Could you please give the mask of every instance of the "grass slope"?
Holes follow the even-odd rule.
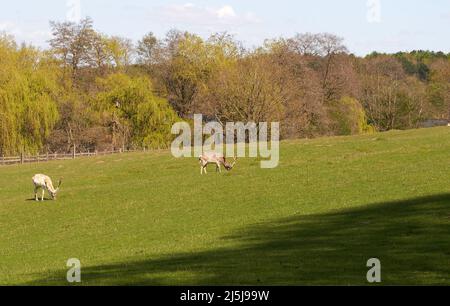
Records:
[[[66,260],[78,257],[82,263],[83,285],[181,285],[232,284],[366,284],[367,260],[374,257],[381,259],[383,284],[450,284],[450,131],[447,127],[361,136],[284,142],[281,147],[281,162],[278,168],[271,170],[260,169],[258,160],[242,159],[231,173],[216,175],[212,168],[207,176],[201,176],[195,159],[174,159],[168,152],[132,154],[17,166],[0,167],[0,284],[66,284]],[[58,201],[33,202],[31,176],[36,173],[46,173],[56,179],[61,176],[65,179]]]

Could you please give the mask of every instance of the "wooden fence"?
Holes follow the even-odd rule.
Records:
[[[50,153],[38,155],[30,155],[22,154],[19,156],[8,157],[0,156],[0,165],[8,165],[17,164],[34,163],[45,162],[55,160],[64,160],[75,159],[81,157],[87,157],[108,155],[126,153],[136,152],[139,150],[110,150],[112,151],[92,152],[82,152],[64,153]]]

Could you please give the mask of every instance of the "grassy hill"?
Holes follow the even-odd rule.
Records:
[[[352,137],[344,137],[282,142],[280,167],[272,170],[260,169],[258,159],[241,159],[232,172],[220,175],[211,170],[202,178],[196,159],[173,159],[169,152],[131,154],[17,166],[0,167],[0,284],[66,284],[66,263],[69,258],[79,258],[82,264],[82,284],[168,285],[247,284],[366,284],[367,260],[374,257],[381,259],[383,284],[450,284],[450,128],[437,128]],[[35,173],[46,173],[54,178],[65,177],[58,201],[34,202],[31,178]]]

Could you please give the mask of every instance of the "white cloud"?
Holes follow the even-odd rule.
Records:
[[[233,18],[237,17],[237,15],[234,10],[233,7],[226,5],[216,11],[217,16],[221,19],[226,18]]]
[[[233,6],[227,5],[220,7],[210,7],[198,6],[192,3],[187,3],[180,5],[172,5],[156,8],[152,15],[160,18],[167,22],[185,25],[197,26],[201,25],[206,26],[224,25],[237,26],[241,26],[251,24],[260,23],[261,21],[254,13],[250,12],[242,14],[237,13]]]

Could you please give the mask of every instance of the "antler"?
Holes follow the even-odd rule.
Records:
[[[60,187],[61,186],[63,178],[60,178],[59,183],[57,189],[58,191]]]

